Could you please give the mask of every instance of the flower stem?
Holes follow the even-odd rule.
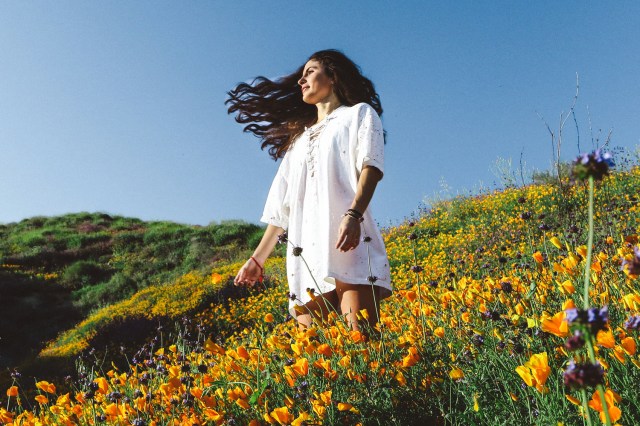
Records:
[[[589,308],[589,296],[590,274],[594,229],[594,178],[590,176],[589,179],[589,193],[588,216],[588,233],[587,254],[584,279],[584,287],[583,306],[585,310]]]
[[[597,387],[598,393],[601,400],[601,404],[603,408],[603,412],[605,416],[606,424],[608,426],[612,425],[610,417],[607,403],[605,397],[605,393],[603,385],[599,384]],[[589,337],[587,344],[587,348],[591,362],[594,364],[597,362],[595,352],[592,341],[592,337]]]
[[[588,405],[588,397],[585,389],[584,388],[581,390],[582,402],[582,407],[586,417],[586,422],[588,426],[592,426],[592,422],[590,413]]]
[[[424,313],[423,309],[421,285],[422,285],[421,278],[419,273],[415,273],[417,282],[417,290],[419,306],[419,311],[420,309],[419,316],[420,316],[422,336],[423,340],[423,344],[426,344],[427,340],[426,331],[427,327]],[[414,264],[417,265],[418,263],[418,257],[414,241],[412,241],[412,246],[414,257]]]
[[[602,384],[599,384],[597,387],[598,393],[601,400],[601,405],[602,403],[603,410],[605,417],[605,422],[607,426],[611,426],[612,424],[607,404],[605,398],[605,393],[604,388]]]
[[[371,287],[374,304],[375,313],[376,317],[376,323],[378,323],[380,328],[381,354],[384,358],[385,351],[384,332],[384,325],[380,318],[380,309],[378,304],[379,302],[376,298],[376,294],[373,280],[371,280]],[[370,247],[368,242],[366,242],[369,276],[373,277],[372,267],[371,264]]]
[[[589,301],[590,272],[591,266],[592,252],[594,232],[594,177],[589,175],[589,192],[588,215],[588,232],[587,255],[585,267],[583,305],[585,310],[588,310],[590,306]],[[611,426],[611,421],[605,397],[604,387],[600,383],[597,387],[607,426]],[[596,337],[588,333],[586,344],[590,359],[593,364],[597,364],[594,347],[594,341]]]

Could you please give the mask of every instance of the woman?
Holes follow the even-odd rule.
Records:
[[[289,309],[302,328],[309,326],[313,319],[324,319],[331,311],[342,312],[352,330],[360,330],[359,319],[366,318],[370,328],[378,322],[379,301],[391,294],[389,264],[382,238],[368,207],[377,184],[383,175],[383,155],[384,135],[380,119],[382,108],[372,82],[362,75],[358,66],[337,50],[323,50],[313,54],[305,64],[293,73],[274,81],[259,76],[250,84],[242,83],[229,93],[229,113],[237,112],[236,121],[249,124],[244,128],[262,139],[262,148],[268,147],[272,158],[282,160],[269,192],[261,221],[268,225],[263,238],[252,255],[238,272],[233,283],[237,285],[253,285],[262,278],[263,264],[278,242],[287,238],[287,275],[290,291]],[[364,309],[367,313],[362,316],[357,313]]]

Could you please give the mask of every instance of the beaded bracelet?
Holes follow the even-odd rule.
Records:
[[[358,211],[354,209],[348,209],[347,211],[348,213],[352,213],[357,218],[362,218],[363,216],[363,214]]]
[[[361,223],[365,220],[364,219],[362,216],[358,216],[351,211],[351,209],[350,208],[343,216],[343,217],[348,216],[356,220]]]

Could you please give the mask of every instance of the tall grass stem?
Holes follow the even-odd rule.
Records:
[[[585,310],[589,310],[589,297],[590,275],[592,252],[594,229],[594,177],[589,175],[589,182],[588,221],[588,232],[587,255],[585,267],[583,305]],[[606,422],[606,426],[611,426],[611,421],[605,395],[604,389],[602,385],[598,385],[597,388]],[[589,335],[587,339],[587,348],[591,362],[595,364],[597,363],[593,342],[595,340],[596,336]]]

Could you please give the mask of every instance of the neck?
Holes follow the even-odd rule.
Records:
[[[318,115],[317,122],[321,122],[324,118],[341,105],[341,103],[338,99],[336,95],[332,93],[328,98],[324,100],[317,103],[316,106],[318,111]]]

